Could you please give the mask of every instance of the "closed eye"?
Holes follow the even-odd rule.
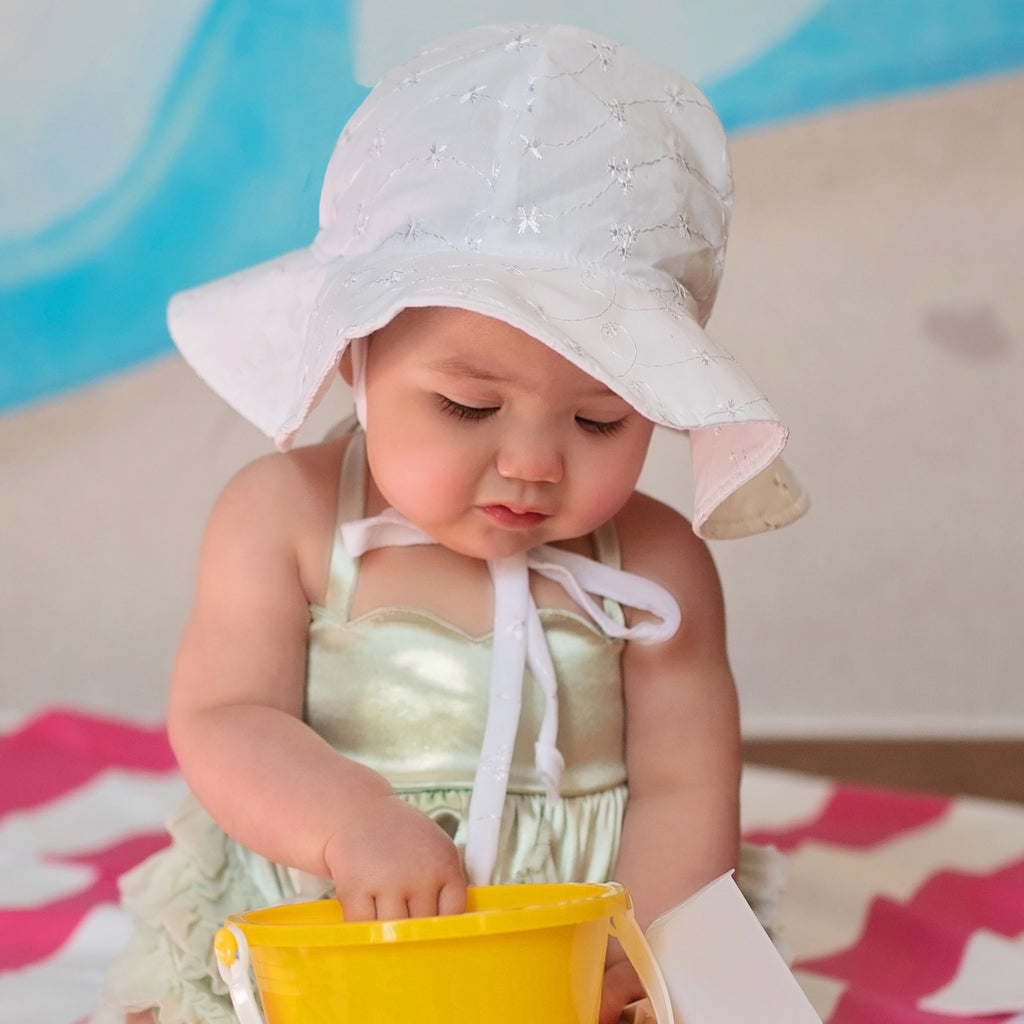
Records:
[[[576,423],[586,432],[605,436],[613,436],[618,433],[625,427],[628,417],[622,417],[612,421],[603,422],[576,416]]]
[[[461,420],[477,421],[486,419],[498,411],[498,407],[472,407],[454,401],[443,395],[438,395],[440,405],[443,411]]]

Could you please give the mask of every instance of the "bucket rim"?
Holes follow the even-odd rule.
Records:
[[[226,921],[242,930],[249,947],[346,946],[436,941],[516,932],[576,924],[617,915],[631,907],[628,891],[619,882],[604,883],[548,883],[469,887],[469,901],[473,908],[461,914],[380,921],[348,922],[340,921],[276,920],[299,908],[312,909],[326,904],[338,906],[334,899],[265,908],[232,915]]]

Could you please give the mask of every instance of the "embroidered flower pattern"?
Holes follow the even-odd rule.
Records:
[[[627,123],[626,105],[620,101],[616,100],[609,100],[606,104],[607,109],[612,117],[620,127],[624,127]]]
[[[536,234],[541,233],[541,227],[539,221],[541,215],[536,206],[533,206],[528,213],[525,206],[519,206],[516,212],[516,216],[518,220],[518,225],[517,230],[520,235],[524,234],[529,230]]]
[[[631,254],[632,249],[638,238],[638,231],[630,225],[618,226],[620,225],[613,225],[610,230],[615,250],[623,259],[627,259]]]
[[[610,173],[618,185],[624,193],[631,192],[634,166],[628,158],[617,158],[610,161],[608,166]]]
[[[527,114],[533,113],[533,107],[536,89],[536,84],[537,80],[536,76],[530,76],[527,89],[527,98],[524,109]]]
[[[544,158],[541,150],[541,142],[538,138],[531,139],[524,135],[520,136],[524,146],[524,154],[528,153],[539,160]]]
[[[673,84],[666,88],[665,92],[666,96],[665,103],[670,111],[678,111],[688,102],[690,98],[686,92],[681,86]]]
[[[603,70],[607,70],[612,66],[615,49],[614,46],[608,43],[591,41],[590,44]]]

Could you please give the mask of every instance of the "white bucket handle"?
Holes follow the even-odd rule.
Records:
[[[227,924],[217,933],[216,954],[219,973],[227,987],[239,1024],[266,1024],[254,995],[250,973],[250,959],[247,941],[241,929],[233,924]],[[646,991],[658,1024],[673,1024],[673,1017],[668,990],[661,971],[650,947],[637,923],[631,907],[611,917],[609,923],[609,933],[615,936],[635,969]]]
[[[660,967],[644,934],[637,923],[632,909],[628,908],[621,913],[612,916],[610,932],[616,937],[637,973],[654,1013],[657,1024],[673,1024],[674,1017],[668,988]]]
[[[219,973],[227,987],[239,1024],[266,1024],[253,992],[250,971],[250,958],[247,940],[239,927],[229,923],[218,931],[215,941],[215,949]]]

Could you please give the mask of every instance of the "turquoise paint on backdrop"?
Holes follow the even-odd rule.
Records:
[[[969,78],[1014,71],[1024,67],[1024,0],[880,0],[873,4],[851,0],[828,0],[788,38],[731,76],[702,84],[728,130],[735,131],[896,94],[937,87]]]
[[[324,169],[339,129],[367,92],[353,80],[348,0],[266,0],[257,7],[242,0],[215,0],[183,61],[145,145],[116,187],[62,223],[28,241],[1,245],[0,289],[0,409],[12,407],[131,366],[169,350],[163,315],[167,298],[174,291],[308,243],[316,230],[317,198]],[[1024,66],[1024,0],[828,0],[790,37],[731,76],[703,85],[731,131],[870,98]]]
[[[347,0],[280,1],[260,3],[257,18],[247,0],[217,0],[199,28],[141,153],[114,188],[67,220],[30,240],[0,244],[0,266],[7,281],[0,296],[0,410],[69,388],[166,352],[169,346],[164,319],[165,302],[174,291],[308,243],[316,231],[318,190],[336,135],[368,90],[353,81]]]

